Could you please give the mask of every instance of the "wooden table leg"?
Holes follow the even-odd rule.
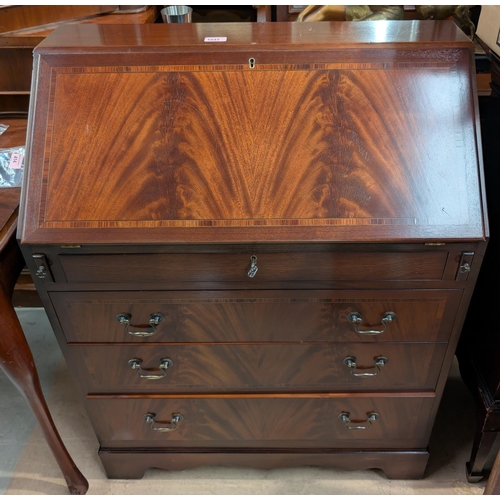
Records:
[[[41,427],[47,441],[66,480],[70,493],[75,494],[85,494],[88,489],[88,482],[73,462],[61,439],[50,414],[42,392],[33,358],[22,329],[10,299],[1,285],[0,287],[0,365],[8,377],[23,395]]]
[[[497,436],[498,432],[483,432],[484,425],[479,424],[476,433],[471,454],[470,461],[466,463],[467,481],[473,483],[480,481],[484,476],[484,467],[489,453],[492,448]]]
[[[495,461],[490,474],[488,480],[484,493],[486,495],[500,495],[500,449],[496,457]]]

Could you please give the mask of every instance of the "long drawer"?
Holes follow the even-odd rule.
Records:
[[[408,449],[425,447],[428,419],[434,399],[433,393],[416,397],[393,396],[377,397],[332,397],[328,395],[315,396],[308,394],[265,397],[212,395],[204,397],[176,396],[151,399],[139,398],[92,398],[87,400],[87,408],[96,433],[102,447],[129,448],[139,447],[158,448],[218,448],[240,447],[245,448],[349,448]],[[169,429],[164,432],[158,429]]]
[[[135,283],[188,282],[246,282],[255,284],[273,281],[378,281],[442,280],[448,257],[448,251],[420,252],[311,252],[241,253],[195,253],[115,254],[61,255],[60,259],[67,281],[74,283]],[[252,261],[259,270],[251,278],[248,274],[252,267]]]
[[[52,292],[50,296],[68,342],[104,343],[109,342],[177,342],[183,343],[254,342],[409,341],[420,342],[449,341],[462,290],[443,290],[293,291],[222,291],[155,292]],[[149,336],[137,336],[138,331]]]
[[[337,343],[333,344],[277,344],[141,345],[79,345],[69,347],[70,363],[73,370],[77,370],[80,380],[85,382],[86,393],[165,393],[256,392],[305,391],[349,391],[434,390],[447,345],[443,343]]]

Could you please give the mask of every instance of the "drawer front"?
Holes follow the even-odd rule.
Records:
[[[428,397],[329,397],[332,395],[282,395],[266,397],[233,396],[189,397],[162,397],[153,399],[137,398],[92,398],[87,400],[87,409],[102,447],[126,447],[173,448],[177,447],[206,448],[228,447],[325,448],[349,448],[353,449],[372,448],[386,449],[426,447],[427,422],[434,399],[431,392]],[[175,430],[163,432],[152,428],[169,429],[175,426]],[[376,420],[370,420],[369,416],[374,413],[378,414]],[[153,415],[154,422],[145,418],[148,414]],[[175,415],[181,415],[182,419],[177,424]],[[341,420],[341,414],[347,414],[348,420]]]
[[[462,292],[461,290],[433,290],[345,291],[250,291],[198,292],[53,292],[50,296],[68,341],[96,343],[109,342],[225,342],[376,341],[448,341]],[[159,313],[165,319],[156,326],[147,323]],[[116,319],[125,313],[130,319],[128,324]],[[396,313],[393,321],[387,322],[387,313]],[[128,332],[153,334],[139,337]],[[366,334],[367,331],[384,332],[376,335]],[[360,323],[352,323],[357,317]]]
[[[315,252],[255,253],[258,272],[251,278],[248,274],[251,268],[252,254],[248,253],[198,254],[134,254],[60,255],[60,262],[69,283],[120,283],[205,282],[246,282],[254,284],[277,281],[377,281],[442,280],[448,255],[446,251],[430,252]]]
[[[283,344],[223,345],[205,345],[101,346],[83,345],[70,347],[70,366],[78,371],[80,379],[86,380],[86,391],[92,393],[149,393],[274,392],[282,390],[308,391],[313,390],[331,391],[434,390],[435,385],[448,344],[415,343],[399,344],[355,344],[334,344],[292,345]]]

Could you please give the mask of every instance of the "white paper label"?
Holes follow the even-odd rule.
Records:
[[[10,159],[9,168],[14,169],[19,169],[22,167],[22,163],[24,155],[16,153],[13,153]]]
[[[227,41],[227,37],[205,37],[204,40],[204,42],[225,42]]]

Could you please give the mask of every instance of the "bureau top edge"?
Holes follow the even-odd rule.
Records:
[[[426,44],[441,48],[450,46],[471,48],[472,44],[462,31],[458,29],[452,21],[382,21],[375,23],[324,22],[318,23],[233,23],[114,25],[85,24],[60,26],[35,49],[35,53],[70,51],[84,52],[102,49],[108,52],[121,49],[140,52],[145,50],[166,51],[200,50],[213,51],[259,49],[269,48],[273,50],[285,49],[290,50],[348,48],[362,48],[396,47],[401,48],[405,45]],[[213,38],[220,40],[214,42]]]

